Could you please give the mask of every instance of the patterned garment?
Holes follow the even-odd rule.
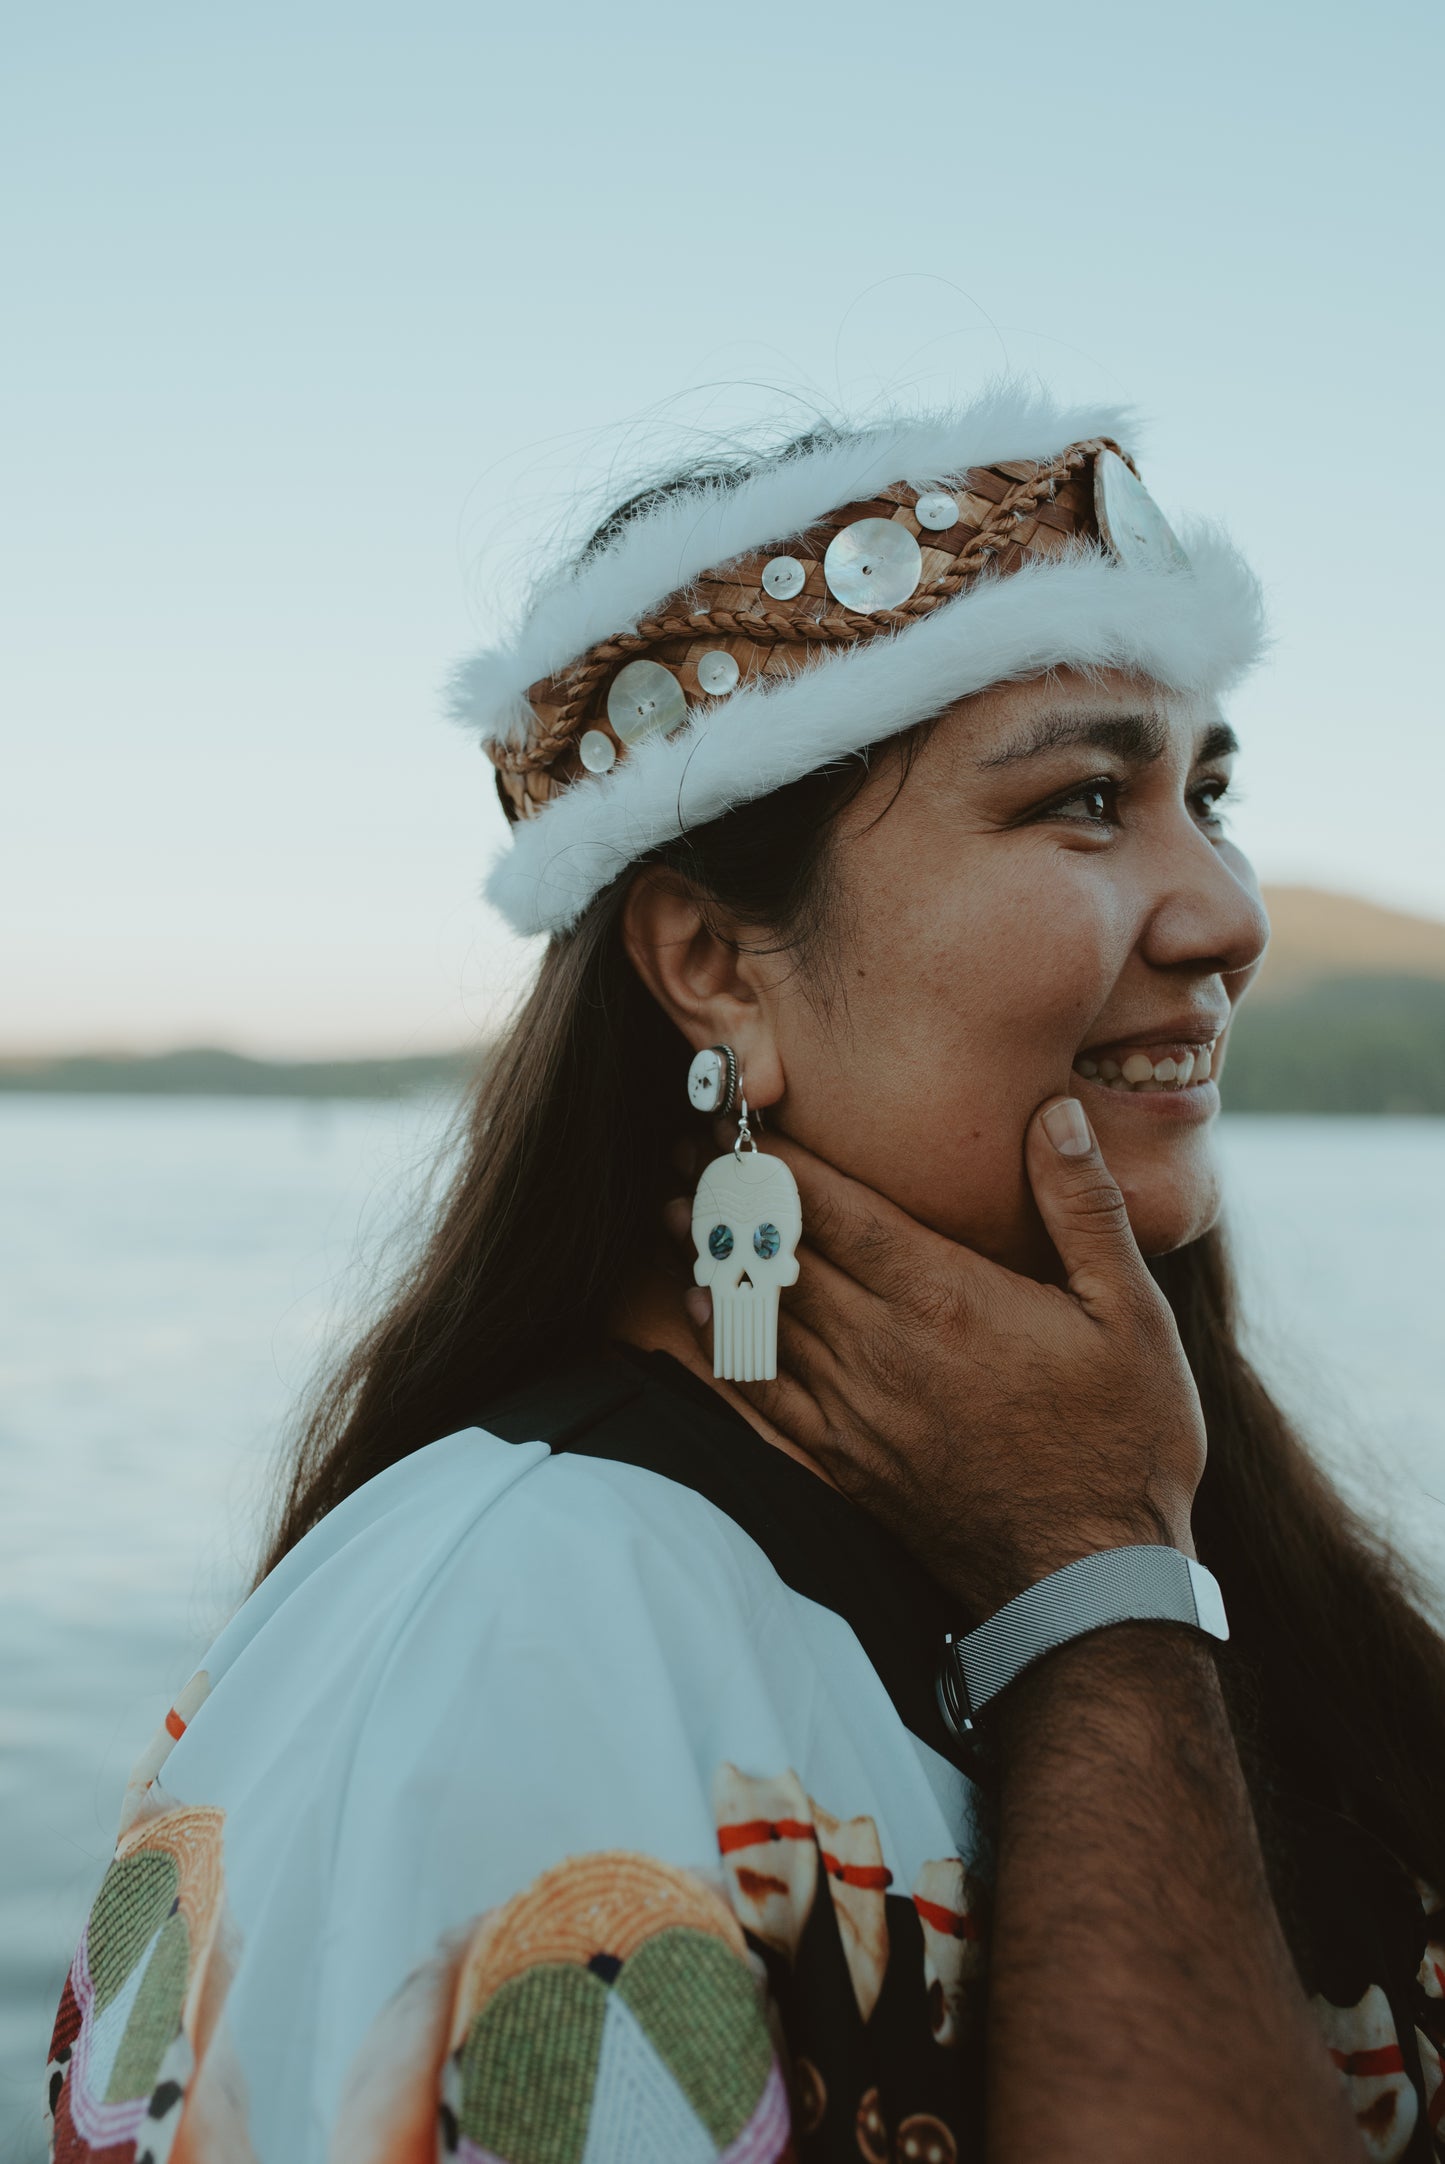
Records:
[[[118,1845],[70,1970],[52,2042],[48,2103],[58,2164],[613,2164],[954,2164],[981,2156],[989,1863],[974,1792],[951,1757],[931,1681],[945,1605],[888,1536],[665,1357],[623,1354],[547,1380],[371,1481],[297,1546],[225,1630],[135,1768]],[[1295,1949],[1370,2158],[1428,2164],[1445,2106],[1445,1916],[1360,1829],[1317,1812],[1299,1819],[1300,1878],[1321,1928]]]

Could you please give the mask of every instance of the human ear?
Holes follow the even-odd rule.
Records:
[[[773,1105],[783,1094],[784,1080],[775,1027],[776,1003],[765,957],[746,951],[725,920],[709,920],[690,884],[673,872],[650,868],[635,876],[623,908],[622,935],[625,949],[639,977],[694,1051],[715,1044],[730,1044],[739,1062],[743,1093],[754,1107]]]

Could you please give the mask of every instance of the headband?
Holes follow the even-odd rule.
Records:
[[[512,642],[467,661],[452,680],[452,712],[480,731],[513,832],[486,891],[518,933],[565,931],[601,889],[651,849],[726,811],[928,718],[988,685],[1061,667],[1133,669],[1174,690],[1219,693],[1255,663],[1263,643],[1261,597],[1246,564],[1217,532],[1191,528],[1187,553],[1140,482],[1118,413],[1071,413],[1004,391],[950,416],[812,439],[739,472],[645,493],[574,567],[541,591]]]

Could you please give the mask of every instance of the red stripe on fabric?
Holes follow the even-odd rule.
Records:
[[[187,1723],[178,1715],[175,1709],[171,1708],[165,1717],[164,1726],[174,1740],[178,1740],[184,1735]]]
[[[815,1828],[806,1822],[786,1819],[778,1821],[757,1820],[718,1827],[719,1851],[725,1855],[745,1848],[786,1839],[816,1840]],[[828,1874],[842,1883],[863,1889],[884,1890],[893,1883],[893,1873],[885,1867],[844,1864],[829,1852],[820,1849],[821,1860]]]
[[[787,1839],[814,1839],[814,1828],[807,1822],[786,1819],[779,1821],[756,1820],[718,1827],[718,1845],[722,1854],[763,1843]]]
[[[977,1940],[980,1934],[977,1922],[971,1915],[957,1913],[915,1894],[913,1898],[915,1907],[922,1919],[938,1932],[965,1940]]]
[[[1350,2053],[1345,2053],[1331,2046],[1330,2055],[1336,2066],[1348,2076],[1365,2078],[1404,2071],[1401,2047],[1397,2044]]]
[[[829,1875],[847,1885],[870,1890],[884,1890],[893,1882],[892,1871],[882,1866],[857,1866],[843,1863],[829,1852],[819,1849],[823,1864]]]
[[[68,1972],[57,2012],[50,2045],[50,2058],[55,2059],[61,2051],[73,2046],[82,2026],[82,2014],[73,1988],[72,1975]],[[1440,2093],[1445,2094],[1445,2086]]]

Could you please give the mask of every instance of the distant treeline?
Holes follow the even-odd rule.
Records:
[[[254,1059],[221,1049],[195,1048],[151,1056],[74,1055],[44,1060],[0,1061],[0,1091],[250,1097],[327,1098],[389,1098],[442,1087],[456,1088],[474,1072],[480,1054],[456,1052],[406,1058],[279,1062]]]
[[[1254,1003],[1247,998],[1232,1028],[1223,1092],[1226,1108],[1239,1111],[1362,1114],[1445,1114],[1445,982],[1413,976],[1372,975],[1321,980],[1298,992]]]
[[[1256,1113],[1445,1114],[1445,982],[1414,976],[1370,975],[1319,981],[1295,993],[1246,1002],[1233,1029],[1223,1094],[1228,1109]],[[394,1059],[270,1062],[212,1049],[183,1050],[151,1057],[72,1056],[47,1060],[0,1062],[0,1091],[319,1098],[379,1098],[459,1086],[475,1072],[485,1052],[479,1050]]]

